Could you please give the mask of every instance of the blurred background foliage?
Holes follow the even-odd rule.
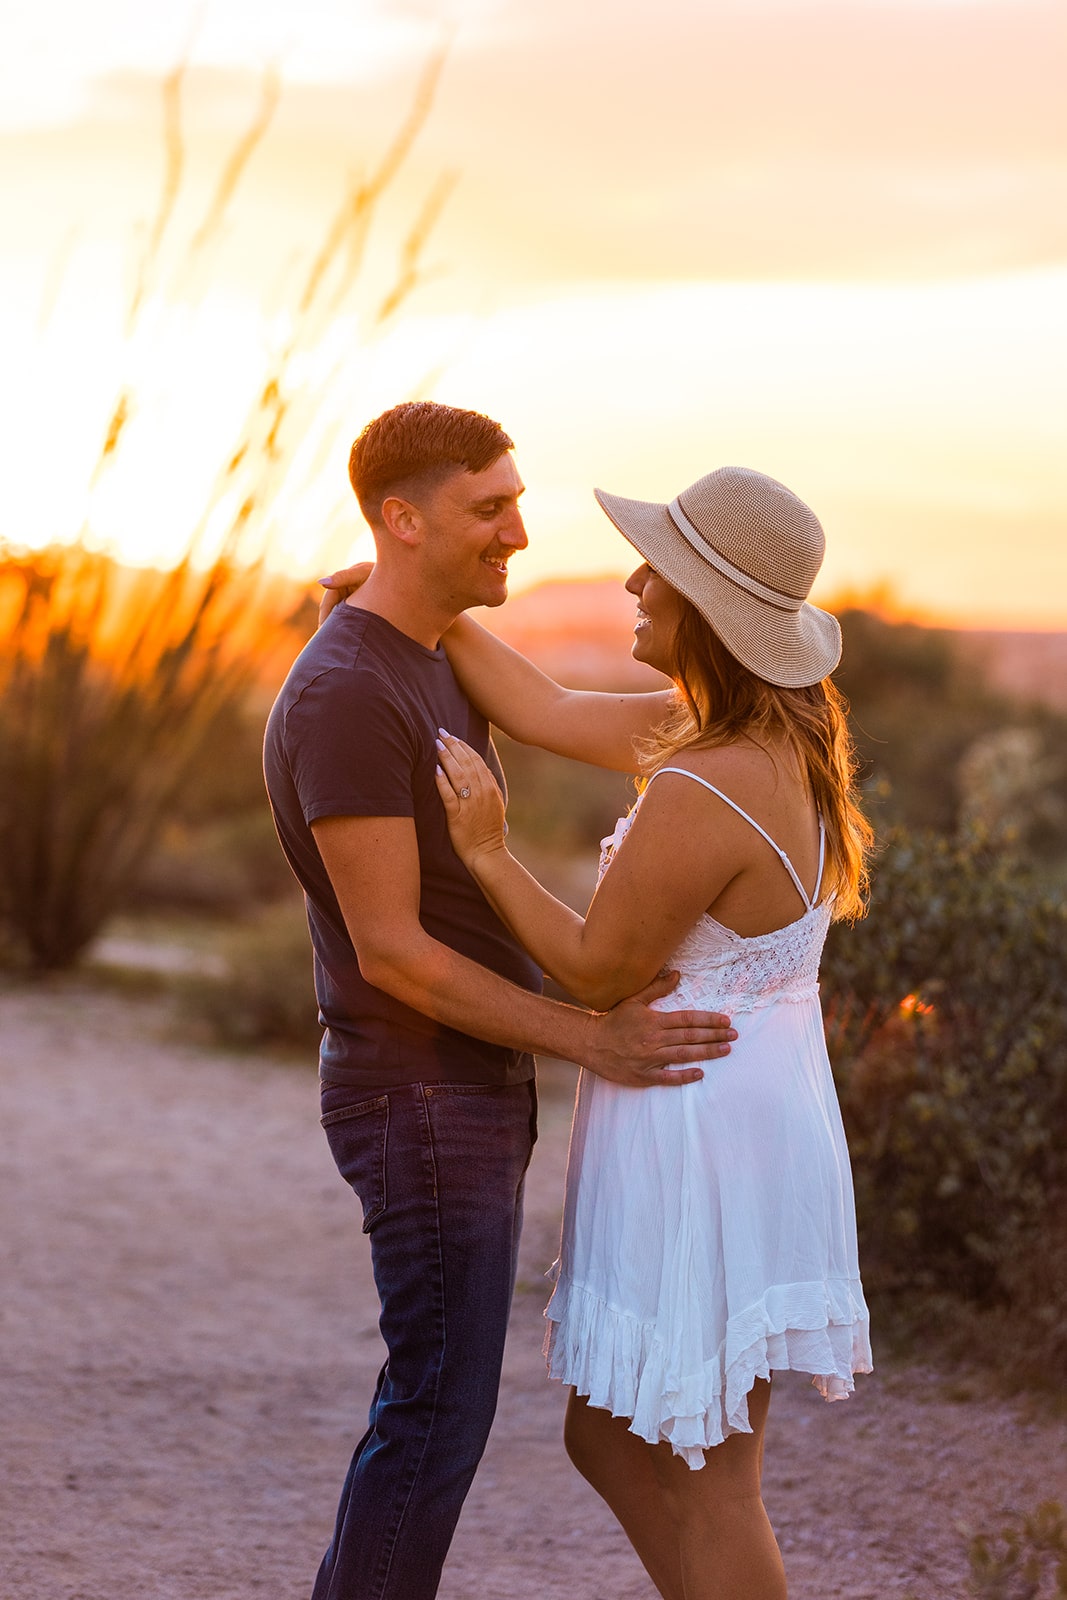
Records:
[[[852,704],[852,726],[864,764],[867,809],[880,830],[893,825],[951,833],[964,821],[991,827],[1061,872],[1067,856],[1067,718],[1039,697],[1026,702],[993,689],[980,654],[970,647],[967,634],[889,620],[869,611],[850,609],[840,614],[845,647],[836,680]]]
[[[245,702],[256,668],[253,615],[257,609],[284,630],[255,570],[237,569],[223,556],[198,572],[185,563],[167,572],[124,570],[100,554],[79,546],[0,560],[0,910],[9,957],[40,973],[70,967],[151,870],[148,863],[192,788],[194,775],[233,769],[221,759],[224,740],[246,722]]]

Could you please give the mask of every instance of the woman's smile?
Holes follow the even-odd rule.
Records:
[[[645,562],[627,578],[625,588],[637,601],[633,650],[634,656],[670,676],[671,667],[671,645],[684,609],[684,602],[678,592],[657,572]]]

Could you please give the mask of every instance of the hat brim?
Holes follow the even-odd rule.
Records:
[[[618,530],[655,571],[692,603],[739,661],[767,682],[780,687],[805,687],[819,682],[833,671],[841,657],[841,633],[837,618],[805,601],[796,612],[770,605],[731,580],[691,546],[673,522],[666,505],[624,498],[596,489],[595,498]]]

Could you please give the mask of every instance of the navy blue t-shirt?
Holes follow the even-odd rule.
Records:
[[[281,845],[304,890],[315,960],[315,986],[324,1033],[319,1061],[324,1078],[374,1089],[423,1080],[510,1084],[533,1077],[534,1063],[530,1054],[479,1040],[433,1021],[366,982],[309,824],[328,815],[414,818],[421,871],[420,922],[430,936],[529,991],[541,992],[542,973],[502,924],[453,850],[435,778],[437,728],[442,727],[464,739],[486,759],[503,790],[503,777],[485,719],[471,706],[455,680],[443,648],[427,649],[375,614],[341,603],[300,653],[281,689],[267,723],[264,757],[266,783]]]

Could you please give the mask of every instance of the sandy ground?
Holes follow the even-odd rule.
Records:
[[[314,1066],[236,1058],[182,1041],[163,1000],[124,997],[68,983],[49,989],[0,992],[0,1286],[0,1600],[306,1600],[381,1353],[366,1250],[354,1201],[335,1173],[318,1125]],[[865,1380],[850,1403],[827,1408],[799,1377],[776,1380],[767,1448],[766,1498],[788,1562],[793,1600],[938,1600],[966,1595],[965,1529],[987,1528],[1051,1495],[1067,1500],[1067,1425],[1035,1402],[984,1399],[952,1373],[894,1367]],[[542,1137],[531,1173],[524,1251],[497,1424],[446,1569],[441,1600],[651,1600],[652,1591],[609,1514],[568,1465],[559,1443],[563,1394],[545,1380],[540,1355],[543,1272],[554,1255],[573,1073],[557,1064],[544,1072]]]

